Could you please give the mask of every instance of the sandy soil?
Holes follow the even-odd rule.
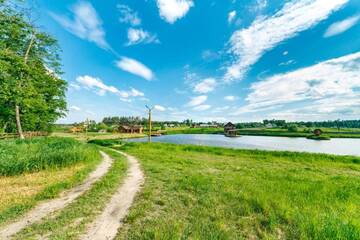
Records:
[[[126,154],[122,152],[115,151],[123,155],[128,159],[129,165],[128,173],[122,185],[118,189],[107,204],[101,215],[98,216],[93,223],[90,224],[87,231],[80,239],[106,240],[114,238],[122,224],[122,221],[127,214],[132,204],[137,193],[141,188],[144,181],[144,175],[140,168],[140,164],[136,158]]]
[[[9,239],[13,235],[17,233],[28,226],[40,220],[46,216],[54,212],[62,209],[81,195],[91,188],[92,185],[108,172],[113,162],[113,159],[103,152],[100,152],[103,158],[103,160],[99,165],[89,176],[83,183],[69,190],[62,193],[59,198],[54,199],[42,202],[20,219],[1,228],[0,229],[0,239]]]

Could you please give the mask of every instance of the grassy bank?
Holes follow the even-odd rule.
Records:
[[[72,187],[85,179],[90,171],[92,171],[100,161],[100,157],[97,147],[83,144],[71,139],[49,138],[39,138],[37,139],[22,141],[15,140],[7,141],[0,141],[0,170],[1,174],[0,179],[0,225],[11,219],[18,217],[31,208],[39,201],[56,197],[62,191]]]
[[[223,128],[182,128],[179,129],[168,129],[166,130],[166,134],[172,135],[173,134],[221,134],[224,132]]]
[[[313,135],[313,133],[311,133],[305,132],[300,129],[299,131],[295,132],[291,132],[285,129],[240,129],[239,132],[240,135],[244,135],[263,136],[269,136],[290,137],[308,137]],[[332,129],[323,129],[323,133],[328,137],[333,138],[360,138],[360,131],[342,131],[336,132],[336,130]]]
[[[355,157],[343,157],[315,154],[222,149],[218,148],[164,144],[146,144],[132,143],[125,146],[123,150],[139,158],[146,175],[146,182],[142,193],[137,199],[117,239],[277,239],[360,239],[360,204],[360,174],[360,159]]]
[[[111,150],[102,149],[113,158],[115,159],[115,161],[109,172],[87,192],[60,212],[54,216],[49,216],[41,221],[40,223],[35,224],[16,235],[15,239],[34,239],[40,236],[46,236],[46,239],[78,239],[79,235],[84,232],[86,225],[92,222],[101,212],[113,194],[121,183],[126,173],[127,165],[126,159],[121,155]]]
[[[59,132],[55,132],[50,136],[66,138],[70,138],[85,142],[87,141],[94,140],[99,140],[116,139],[133,138],[137,138],[144,137],[147,135],[143,134],[135,134],[115,133],[100,133],[90,132],[86,134],[87,133],[79,133]]]

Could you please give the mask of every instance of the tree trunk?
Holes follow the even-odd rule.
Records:
[[[24,139],[24,137],[21,124],[20,112],[20,108],[18,104],[17,103],[15,108],[16,114],[16,123],[18,134],[20,139]],[[34,43],[35,39],[35,34],[33,33],[31,37],[31,39],[27,49],[24,56],[24,63],[27,64],[28,59],[30,51]],[[21,75],[21,80],[23,77],[21,73]]]
[[[20,139],[24,139],[24,137],[21,124],[20,117],[20,113],[19,106],[16,104],[15,110],[16,114],[16,123],[18,134]]]

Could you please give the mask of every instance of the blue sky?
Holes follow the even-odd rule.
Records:
[[[183,120],[189,118],[198,121],[258,121],[264,119],[309,120],[346,119],[360,119],[360,1],[354,0],[218,0],[193,1],[189,0],[162,0],[52,1],[38,0],[37,11],[40,18],[37,25],[57,38],[62,49],[63,77],[69,84],[67,96],[69,112],[67,117],[59,121],[65,123],[78,122],[88,118],[100,121],[104,116],[127,115],[146,116],[145,104],[155,106],[154,116],[155,120]]]

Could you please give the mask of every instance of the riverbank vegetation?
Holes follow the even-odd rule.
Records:
[[[142,193],[137,199],[125,222],[124,226],[117,239],[257,239],[360,239],[360,207],[358,203],[360,199],[359,183],[360,157],[345,157],[317,154],[285,152],[271,152],[251,150],[235,150],[219,148],[151,143],[131,143],[124,146],[122,150],[139,158],[146,174],[146,182]]]
[[[50,138],[39,138],[31,140],[6,140],[0,141],[0,225],[5,222],[22,214],[31,208],[39,201],[56,197],[61,191],[72,187],[85,179],[90,171],[92,171],[100,161],[100,155],[96,146],[83,144],[72,139]]]

